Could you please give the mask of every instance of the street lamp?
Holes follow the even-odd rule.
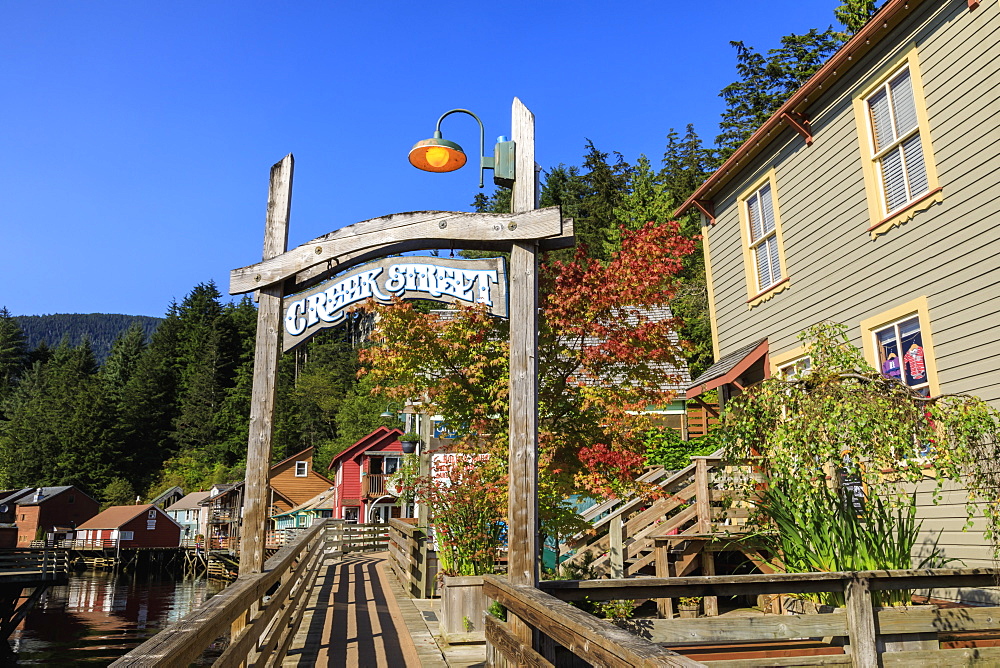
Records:
[[[483,173],[486,168],[494,171],[494,184],[512,188],[515,177],[515,143],[502,136],[498,137],[493,157],[485,156],[485,131],[481,120],[471,111],[464,109],[453,109],[446,112],[439,118],[432,138],[417,142],[409,151],[409,161],[413,166],[425,171],[441,173],[454,171],[464,166],[467,161],[466,154],[457,143],[444,139],[441,132],[441,124],[444,118],[451,114],[461,112],[471,116],[479,123],[480,133],[480,181],[479,188],[483,187]]]
[[[387,419],[400,419],[399,416],[400,411],[396,411],[394,412],[390,410],[393,405],[400,406],[402,409],[402,405],[397,402],[390,402],[387,406],[385,410],[381,413],[379,417]]]

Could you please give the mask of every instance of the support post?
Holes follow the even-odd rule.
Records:
[[[704,534],[710,533],[712,529],[711,525],[712,521],[707,459],[703,457],[694,458],[696,468],[695,475],[696,500],[695,500],[698,523],[698,532]]]
[[[509,438],[508,579],[513,584],[537,585],[539,553],[537,501],[537,289],[537,241],[524,241],[513,243],[510,262],[510,321]],[[518,213],[536,208],[536,192],[534,146],[534,116],[516,97],[512,106],[512,138],[515,143],[516,178],[512,195],[512,213]],[[512,620],[512,630],[529,646],[532,642],[530,627],[517,618]]]
[[[876,643],[875,618],[870,589],[870,582],[866,579],[855,577],[845,582],[845,591],[847,618],[853,668],[872,668],[880,665]]]
[[[609,548],[610,574],[612,578],[625,578],[625,559],[623,545],[623,521],[621,513],[613,515],[610,519],[608,528]]]
[[[262,572],[264,563],[265,527],[267,516],[268,485],[276,392],[276,380],[280,350],[282,282],[261,289],[259,297],[246,472],[243,524],[240,541],[240,575]],[[271,168],[263,253],[264,260],[280,255],[287,250],[294,158],[290,153]]]

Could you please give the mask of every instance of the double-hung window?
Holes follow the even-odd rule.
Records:
[[[754,259],[757,281],[757,292],[764,291],[782,279],[779,255],[772,192],[770,184],[766,184],[752,195],[746,202],[751,239],[751,253]]]
[[[881,186],[886,214],[890,214],[929,191],[929,186],[910,70],[908,64],[886,81],[866,100],[873,153]]]
[[[921,297],[861,322],[866,357],[884,377],[898,380],[910,388],[925,396],[939,393],[930,328],[929,310],[926,297]]]
[[[748,298],[748,303],[751,308],[768,299],[788,286],[788,279],[783,252],[781,224],[775,180],[775,170],[771,169],[750,186],[739,198],[740,229],[743,242]]]
[[[944,199],[937,180],[916,50],[912,47],[907,53],[874,77],[871,84],[855,93],[854,105],[861,142],[866,190],[871,224],[868,230],[874,237],[912,218],[919,212]]]

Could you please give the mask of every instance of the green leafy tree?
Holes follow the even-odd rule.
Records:
[[[136,492],[131,483],[123,478],[115,477],[103,488],[101,496],[102,504],[102,510],[112,506],[133,505],[136,500]]]

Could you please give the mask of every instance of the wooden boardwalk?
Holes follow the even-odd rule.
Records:
[[[385,565],[388,555],[384,553],[363,553],[328,560],[310,594],[310,599],[301,625],[283,665],[287,667],[312,666],[359,666],[367,668],[442,668],[459,663],[446,660],[431,634],[420,611],[406,596]]]

